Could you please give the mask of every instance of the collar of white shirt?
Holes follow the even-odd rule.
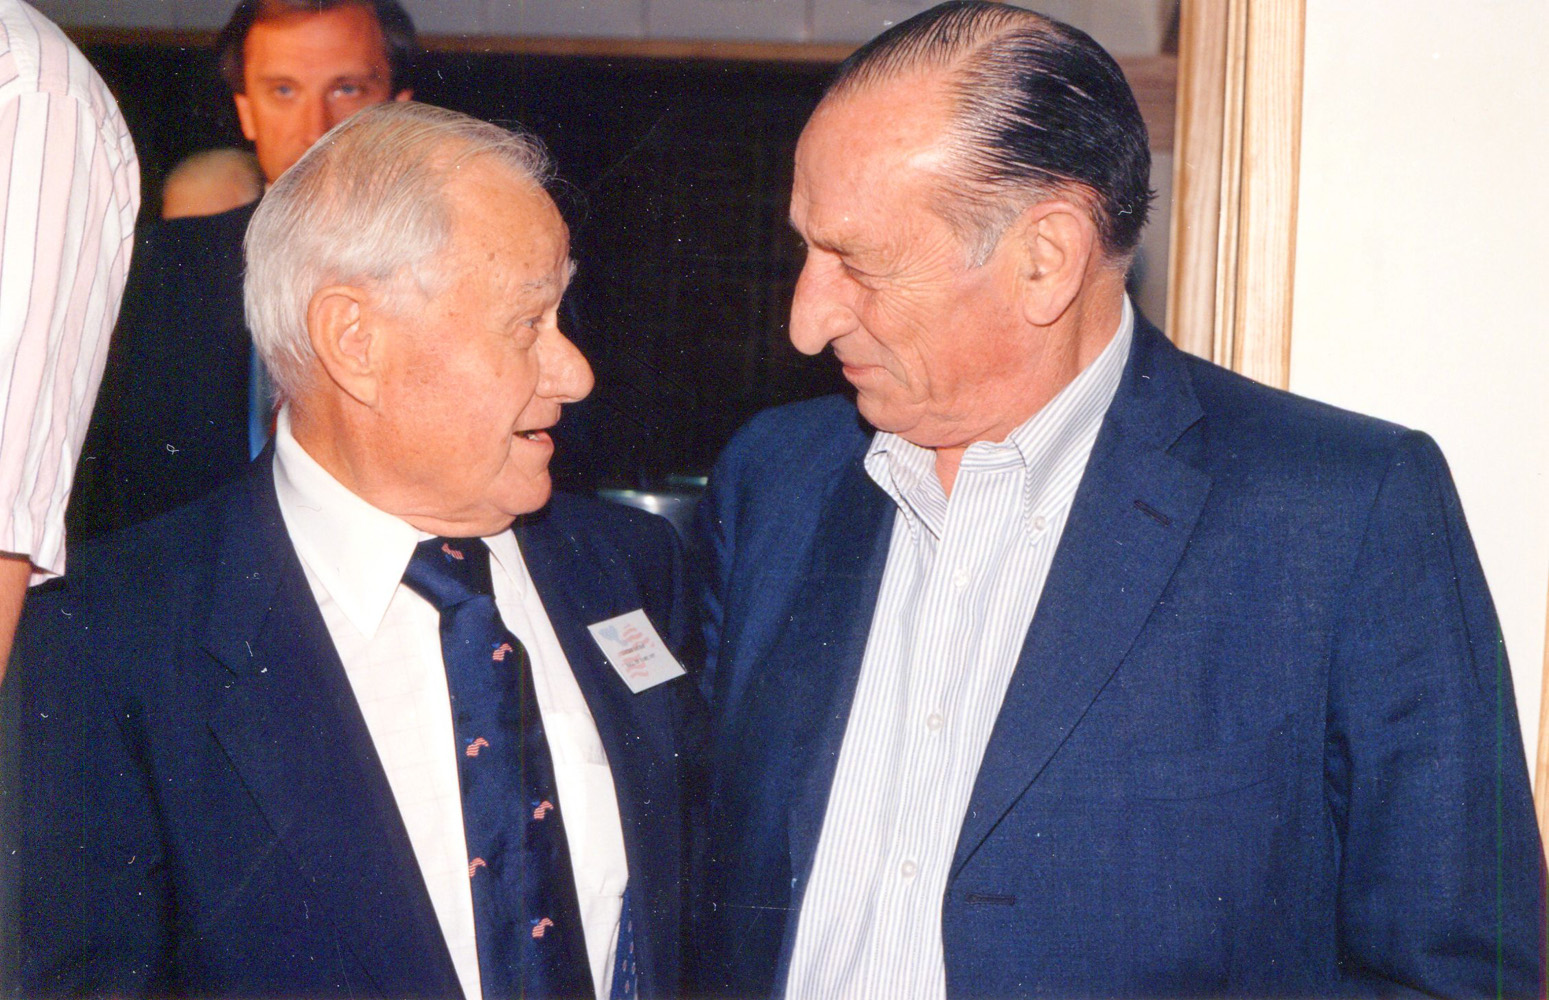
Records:
[[[289,534],[299,556],[363,637],[372,637],[380,626],[417,543],[433,536],[374,506],[349,490],[308,454],[292,435],[288,407],[281,409],[276,424],[274,470],[277,496]],[[517,543],[510,530],[484,539],[494,560],[505,570],[516,589],[512,595],[520,600],[527,579]]]
[[[1000,442],[975,442],[965,451],[959,475],[1020,468],[1025,474],[1023,518],[1030,522],[1054,472],[1069,454],[1082,447],[1089,449],[1123,374],[1133,336],[1134,314],[1130,299],[1124,296],[1120,324],[1104,350],[1055,397]],[[935,473],[935,451],[913,444],[893,433],[877,431],[864,461],[868,474],[892,498],[904,516],[912,535],[923,528],[939,539],[944,531],[948,499]]]

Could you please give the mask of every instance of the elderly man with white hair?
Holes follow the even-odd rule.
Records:
[[[643,997],[678,993],[684,763],[695,758],[700,705],[678,659],[687,634],[680,551],[665,520],[550,491],[550,426],[592,386],[590,369],[555,321],[572,268],[566,227],[544,187],[553,169],[536,141],[454,113],[398,102],[363,111],[331,132],[269,191],[249,228],[246,308],[255,339],[285,401],[273,446],[246,476],[188,507],[85,548],[64,580],[30,603],[2,703],[0,984],[7,995]]]

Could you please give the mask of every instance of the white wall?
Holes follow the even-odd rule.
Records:
[[[1292,390],[1428,431],[1438,440],[1453,470],[1502,622],[1530,762],[1536,749],[1549,571],[1549,215],[1549,1],[1532,0],[1307,0],[1306,58],[1291,380]]]

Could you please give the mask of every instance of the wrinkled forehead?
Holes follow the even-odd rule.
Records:
[[[946,129],[950,116],[950,96],[937,78],[914,76],[880,82],[825,99],[810,119],[799,140],[796,154],[791,209],[792,221],[799,228],[830,225],[839,218],[866,214],[867,205],[887,206],[885,210],[924,201],[942,185],[950,183],[953,164],[952,145]]]
[[[956,102],[942,73],[913,73],[870,84],[826,98],[812,114],[797,143],[796,164],[798,175],[806,174],[808,182],[848,176],[864,183],[882,179],[901,169],[938,172],[948,166],[951,141],[949,131]]]
[[[462,258],[468,266],[497,268],[510,273],[508,278],[521,286],[515,290],[563,285],[570,273],[568,229],[552,197],[537,181],[492,155],[481,154],[458,161],[448,168],[442,190],[450,221],[448,251]]]

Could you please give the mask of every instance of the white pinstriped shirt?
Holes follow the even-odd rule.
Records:
[[[949,500],[934,472],[934,452],[879,431],[865,459],[866,470],[898,505],[880,591],[798,924],[786,990],[786,998],[942,998],[945,994],[941,909],[949,870],[975,779],[1101,422],[1118,386],[1132,338],[1133,311],[1126,298],[1118,331],[1104,351],[1065,389],[1001,443],[974,443],[965,452]]]
[[[34,565],[33,582],[65,571],[64,513],[76,464],[104,367],[109,334],[115,322],[129,264],[140,197],[139,169],[131,138],[110,92],[83,56],[54,25],[21,0],[0,0],[0,552],[27,554]]]

